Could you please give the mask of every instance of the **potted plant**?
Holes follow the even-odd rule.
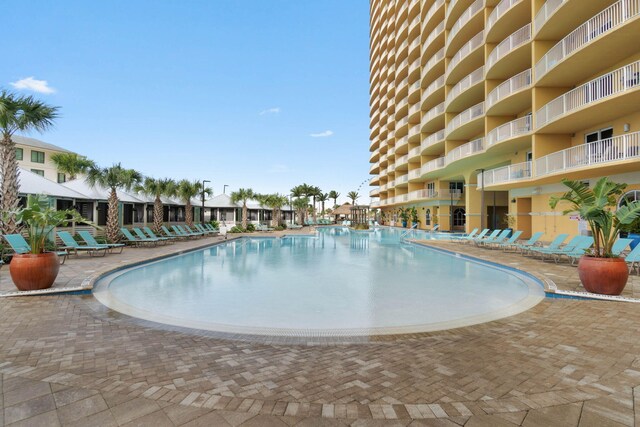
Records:
[[[508,238],[509,237],[510,237],[513,232],[514,227],[516,224],[516,219],[515,215],[508,213],[504,215],[503,222],[505,226],[505,230],[509,230]]]
[[[409,209],[410,213],[412,225],[412,228],[417,228],[419,221],[418,217],[418,213],[416,207],[412,207]]]
[[[402,227],[406,228],[409,218],[410,212],[409,208],[399,208],[399,217],[401,218],[402,226]]]
[[[563,179],[562,183],[571,189],[561,197],[551,197],[549,204],[554,209],[560,201],[568,202],[571,206],[563,214],[578,212],[583,219],[588,223],[593,235],[594,241],[593,249],[586,253],[580,260],[578,266],[579,277],[585,289],[590,292],[611,295],[619,295],[625,287],[629,273],[625,260],[612,253],[612,247],[620,232],[633,223],[640,215],[640,201],[635,201],[619,207],[615,211],[617,198],[624,192],[627,184],[611,182],[608,177],[603,177],[597,181],[593,189],[581,182]]]
[[[14,216],[18,226],[23,227],[27,234],[26,239],[30,247],[30,252],[21,254],[14,254],[9,265],[10,274],[14,283],[19,290],[30,290],[45,289],[52,286],[57,276],[59,269],[59,260],[55,252],[46,252],[47,237],[56,226],[67,226],[71,221],[87,223],[76,210],[56,210],[50,207],[48,198],[43,195],[38,196],[28,195],[26,206],[4,214]]]

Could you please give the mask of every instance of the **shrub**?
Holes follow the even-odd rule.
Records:
[[[215,228],[218,229],[219,227],[219,222],[216,220],[212,220],[208,222]]]
[[[246,231],[241,227],[239,226],[234,226],[227,232],[232,233],[242,233]]]
[[[281,231],[286,229],[286,226],[280,225],[276,227],[275,226],[275,231]]]
[[[251,223],[250,223],[248,224],[247,225],[246,232],[254,232],[255,230],[255,225]]]

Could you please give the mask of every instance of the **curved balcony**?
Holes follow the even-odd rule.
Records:
[[[421,171],[421,175],[425,175],[431,172],[442,169],[446,166],[446,158],[444,157],[440,157],[429,161],[423,165],[422,164]]]
[[[412,170],[409,173],[409,179],[410,181],[420,179],[421,175],[421,169],[419,168]]]
[[[404,187],[408,186],[405,184],[408,184],[409,178],[408,174],[404,174],[396,178],[394,183],[395,185],[395,187]]]
[[[421,59],[420,58],[416,58],[409,66],[409,67],[408,71],[410,76],[420,69],[420,63]],[[415,81],[415,77],[410,80]]]
[[[395,146],[396,150],[395,154],[403,154],[407,152],[409,150],[407,149],[408,143],[408,136],[404,136],[397,141]]]
[[[584,123],[602,123],[637,111],[640,104],[640,67],[639,60],[588,82],[564,94],[548,103],[536,112],[536,131],[543,133],[572,133],[584,128]],[[612,98],[616,98],[614,109],[607,101]]]
[[[444,44],[444,31],[445,29],[444,22],[437,25],[424,42],[423,41],[421,56],[424,58],[428,58],[435,53],[438,48]]]
[[[443,47],[430,58],[427,62],[422,68],[421,73],[421,77],[422,85],[426,86],[430,84],[436,76],[444,75],[445,70],[444,57],[445,57],[444,53],[445,51]]]
[[[396,108],[395,115],[396,118],[404,116],[407,114],[408,106],[408,96],[406,96],[397,104]]]
[[[471,2],[471,0],[450,0],[446,12],[445,20],[447,28],[450,29],[460,17],[464,12]]]
[[[635,163],[640,157],[640,132],[634,132],[586,144],[582,144],[541,157],[535,161],[535,178],[549,175],[560,174],[565,175],[569,172],[585,168],[603,167],[610,166],[621,167],[620,162],[632,161]],[[618,168],[614,173],[622,172]]]
[[[417,37],[411,41],[409,45],[409,61],[416,60],[414,59],[420,57],[421,49],[420,50],[421,42],[420,37]]]
[[[409,158],[408,154],[405,154],[397,159],[395,162],[395,169],[396,171],[404,169],[406,170],[406,166],[408,165]]]
[[[499,44],[496,47],[488,56],[486,68],[486,79],[492,79],[507,78],[514,73],[514,70],[521,69],[530,64],[531,58],[531,24],[528,24],[513,33]]]
[[[452,83],[461,79],[465,75],[482,65],[484,58],[484,54],[481,48],[484,42],[484,33],[482,30],[472,38],[454,54],[449,63],[447,71],[447,82]]]
[[[484,21],[484,15],[482,12],[485,5],[485,0],[476,0],[467,8],[453,25],[450,30],[447,36],[447,43],[446,47],[447,53],[454,51],[460,48],[464,41],[468,39],[482,29]]]
[[[370,157],[369,163],[373,163],[377,161],[378,161],[382,162],[379,149],[377,149],[373,151]]]
[[[524,162],[485,171],[478,176],[479,180],[478,190],[491,186],[508,184],[530,179],[532,175],[532,162]]]
[[[371,185],[378,185],[379,183],[379,175],[374,175],[374,176],[370,178],[369,183]]]
[[[447,125],[447,139],[467,139],[479,133],[481,133],[484,127],[484,122],[482,119],[484,115],[484,102],[480,102],[457,115]]]
[[[428,110],[437,103],[441,102],[444,98],[445,76],[441,76],[430,84],[423,92],[423,97],[421,107],[424,110]]]
[[[411,103],[412,103],[416,102],[420,100],[420,95],[421,83],[420,81],[416,81],[409,86],[409,99]]]
[[[430,28],[433,28],[436,24],[436,22],[440,22],[444,20],[444,0],[436,0],[431,6],[426,13],[426,15],[422,18],[421,31],[422,34],[427,34]]]
[[[527,69],[505,81],[499,85],[488,94],[487,99],[487,114],[498,115],[504,115],[513,114],[522,111],[531,106],[531,95],[529,91],[531,87],[531,69]],[[500,102],[509,99],[509,102],[500,106]]]
[[[446,130],[442,129],[437,132],[432,134],[428,137],[423,140],[421,144],[422,154],[425,155],[437,153],[439,151],[441,151],[441,146],[440,148],[441,143],[444,143],[445,137],[445,131]]]
[[[409,142],[414,142],[419,139],[419,138],[421,134],[420,128],[420,124],[417,124],[409,128],[408,134]]]
[[[486,32],[486,37],[487,43],[496,43],[504,39],[512,32],[514,28],[519,28],[531,22],[531,6],[529,1],[517,0],[502,0],[493,10],[487,19]]]
[[[372,197],[378,197],[380,192],[380,190],[379,188],[375,188],[371,190],[370,189],[369,196]]]
[[[524,137],[528,140],[532,129],[531,116],[527,115],[501,125],[488,132],[486,140],[487,142],[487,148],[508,140],[512,142],[515,138]]]
[[[613,2],[612,0],[600,1],[568,0],[547,0],[533,19],[535,35],[537,40],[559,40],[565,36],[569,30],[577,27],[583,22],[598,13]]]
[[[420,145],[410,149],[408,153],[409,161],[413,161],[420,160],[421,152],[421,147]]]
[[[481,99],[484,94],[484,85],[482,84],[484,81],[484,66],[482,66],[466,76],[455,85],[447,95],[446,99],[447,111],[460,111],[463,103],[466,101],[468,106],[468,99],[474,100]],[[465,99],[458,102],[454,102],[458,96],[464,92],[469,92]]]
[[[369,172],[369,174],[374,174],[378,173],[380,169],[379,167],[379,163],[375,163],[371,165]]]
[[[485,148],[485,142],[484,138],[479,138],[464,144],[453,149],[446,155],[446,164],[448,165],[462,159],[467,158],[477,153],[484,152]]]
[[[422,189],[420,190],[416,190],[409,193],[408,192],[409,200],[412,201],[424,199],[434,199],[438,197],[438,193],[436,190],[426,189]]]
[[[430,110],[423,116],[421,121],[422,131],[427,133],[439,129],[443,128],[444,124],[444,116],[445,106],[444,102],[437,105]]]
[[[637,52],[637,44],[628,42],[640,33],[640,19],[635,19],[640,16],[640,0],[620,0],[605,9],[578,27],[565,37],[548,51],[535,66],[535,76],[538,84],[544,86],[571,86],[577,82],[582,81],[596,70],[615,64]],[[606,51],[606,55],[599,54]]]

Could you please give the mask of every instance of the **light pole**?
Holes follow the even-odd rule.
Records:
[[[226,194],[226,188],[230,185],[225,184],[224,186],[223,184],[223,194]]]
[[[480,212],[481,218],[481,229],[485,228],[485,204],[484,183],[484,173],[485,169],[477,169],[476,172],[480,171],[481,175],[481,214]]]
[[[202,183],[202,188],[201,199],[202,203],[201,214],[201,224],[204,224],[205,212],[204,213],[205,207],[205,193],[206,183],[210,183],[212,181],[207,180],[203,180]]]

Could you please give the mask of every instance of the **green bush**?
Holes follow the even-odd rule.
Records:
[[[281,231],[286,229],[286,226],[280,225],[276,227],[275,226],[275,231]]]
[[[234,226],[227,232],[232,233],[241,233],[246,232],[244,231],[246,230],[239,226]]]
[[[211,224],[214,228],[218,229],[219,227],[219,222],[216,220],[212,220],[208,222],[210,223],[208,224]]]
[[[246,232],[254,232],[256,229],[254,224],[250,223],[248,224],[247,225]]]

